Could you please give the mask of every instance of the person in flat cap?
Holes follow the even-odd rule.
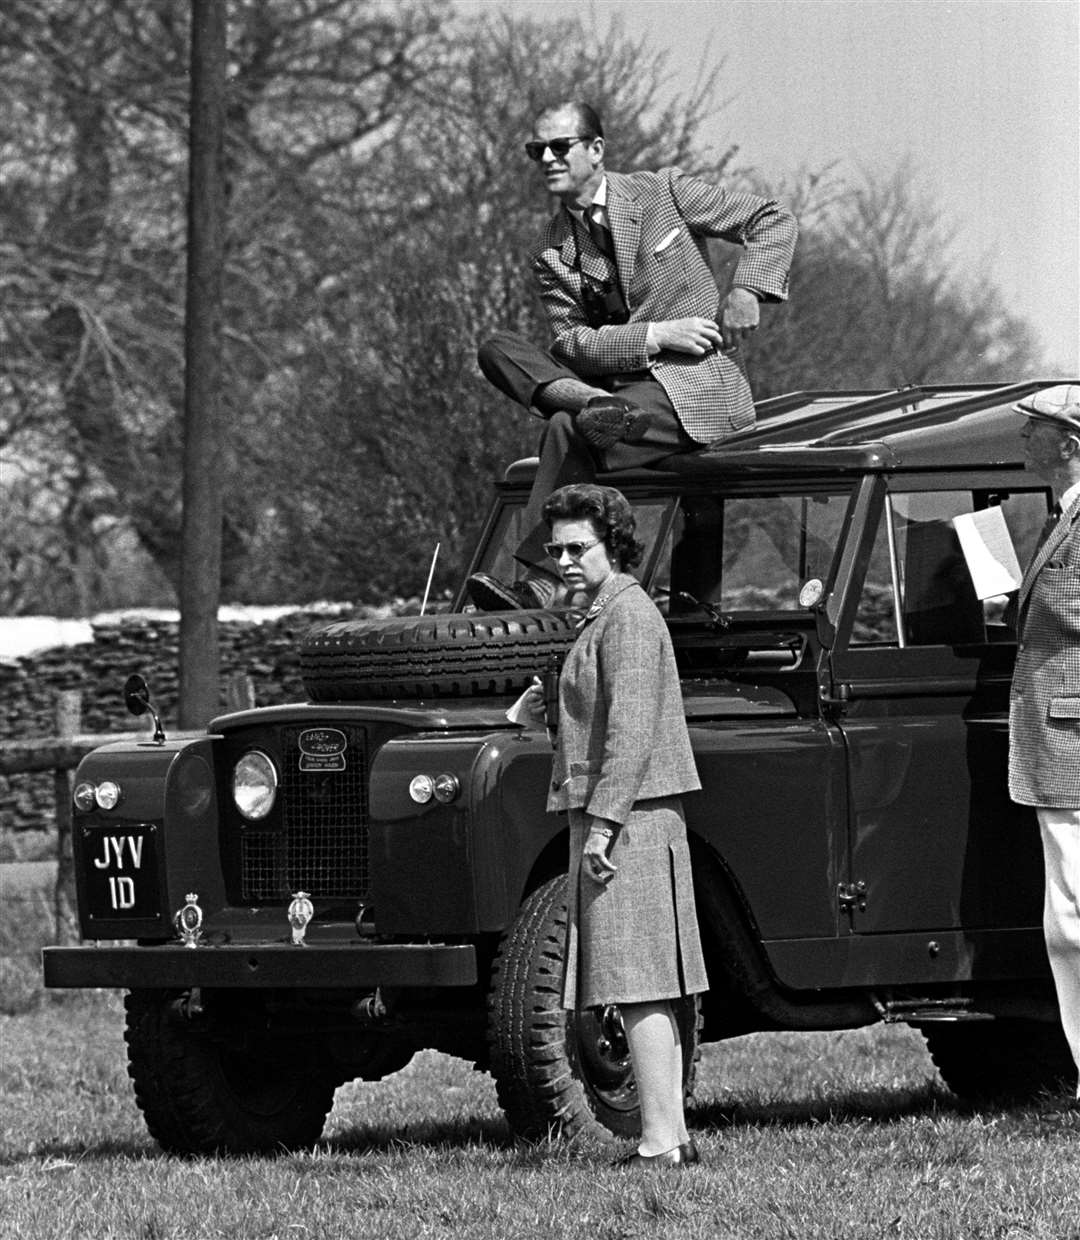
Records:
[[[1080,383],[1041,388],[1012,407],[1026,419],[1022,428],[1026,466],[1049,482],[1057,502],[1022,580],[1017,601],[1018,650],[1010,698],[1009,789],[1013,801],[1036,808],[1045,859],[1044,935],[1058,997],[1062,1023],[1074,1060],[1080,1069]]]

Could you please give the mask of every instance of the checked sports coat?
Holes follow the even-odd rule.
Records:
[[[1063,809],[1080,807],[1080,497],[1070,503],[1045,541],[1038,547],[1023,577],[1018,598],[1018,651],[1011,689],[1009,786],[1012,799],[1021,804]]]
[[[739,355],[715,351],[702,357],[665,350],[650,360],[645,344],[649,322],[696,316],[717,319],[721,297],[707,259],[705,237],[717,237],[744,246],[732,282],[752,289],[765,301],[785,301],[797,232],[795,217],[777,202],[745,193],[732,193],[669,167],[656,172],[607,173],[606,212],[614,246],[617,276],[631,316],[626,324],[589,327],[580,296],[585,275],[602,280],[611,274],[607,259],[563,207],[555,215],[529,257],[554,337],[553,354],[583,378],[650,370],[666,392],[687,434],[703,444],[754,422],[752,393]]]

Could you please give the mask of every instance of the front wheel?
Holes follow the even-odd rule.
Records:
[[[635,1081],[621,1018],[616,1006],[570,1012],[561,1007],[567,922],[566,875],[559,875],[532,892],[504,936],[495,961],[488,1007],[491,1066],[499,1101],[516,1136],[533,1140],[552,1135],[575,1136],[605,1130],[622,1137],[640,1134],[640,1112]],[[699,1050],[699,1006],[696,996],[673,1002],[684,1058],[684,1097],[690,1097]]]
[[[180,1013],[186,997],[180,992],[137,990],[125,996],[128,1069],[139,1105],[150,1133],[166,1152],[182,1154],[246,1154],[310,1148],[318,1141],[334,1098],[335,1084],[320,1066],[316,1048],[295,1038],[286,1042],[269,1038],[254,1018],[258,1000],[247,996],[231,1021],[227,1000],[223,1000],[209,1029],[202,1030]]]

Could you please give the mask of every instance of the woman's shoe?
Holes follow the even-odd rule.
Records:
[[[696,1146],[692,1140],[686,1143],[654,1155],[645,1155],[635,1151],[617,1160],[612,1166],[620,1168],[645,1170],[650,1169],[662,1169],[670,1167],[682,1168],[696,1164],[701,1160]]]

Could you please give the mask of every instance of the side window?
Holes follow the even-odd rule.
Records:
[[[863,588],[853,634],[853,644],[907,646],[966,644],[1008,639],[1008,601],[1005,595],[985,600],[977,598],[952,518],[994,505],[1001,508],[1021,565],[1029,558],[1048,509],[1045,491],[997,493],[964,491],[892,492],[887,498]]]

